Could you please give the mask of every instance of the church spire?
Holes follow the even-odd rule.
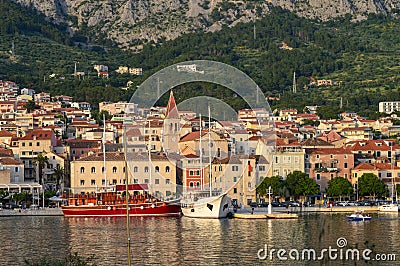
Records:
[[[169,99],[166,112],[165,114],[165,118],[179,118],[179,114],[178,111],[174,97],[172,90],[171,90]]]

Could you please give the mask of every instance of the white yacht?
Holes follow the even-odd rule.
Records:
[[[230,199],[226,193],[210,197],[209,192],[202,193],[197,193],[181,201],[181,207],[183,215],[187,217],[196,218],[214,218],[218,219],[227,217],[229,215],[230,211],[229,207],[230,203]]]

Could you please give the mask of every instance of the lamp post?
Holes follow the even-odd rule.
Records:
[[[272,212],[271,197],[271,196],[273,192],[272,188],[270,187],[272,186],[269,186],[267,194],[268,194],[268,198],[269,202],[268,207],[268,214],[271,214]]]

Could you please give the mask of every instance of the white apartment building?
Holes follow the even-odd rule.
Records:
[[[392,101],[390,102],[379,102],[379,112],[383,113],[387,113],[389,114],[395,111],[400,111],[400,101]]]

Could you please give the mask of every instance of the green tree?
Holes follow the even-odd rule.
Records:
[[[372,196],[375,200],[376,198],[377,197],[383,197],[388,195],[388,189],[387,185],[374,174],[372,173],[364,173],[358,180],[358,189],[359,195],[364,196]]]
[[[38,169],[39,179],[39,184],[41,184],[42,186],[43,180],[43,170],[46,165],[49,165],[49,161],[47,155],[46,157],[43,153],[39,153],[36,158],[33,159],[33,162],[37,165]]]
[[[53,168],[54,174],[56,178],[57,189],[58,187],[59,189],[60,181],[61,180],[63,180],[65,173],[64,168],[59,165],[57,165],[56,168]]]
[[[29,113],[36,109],[38,109],[41,107],[34,102],[36,101],[30,100],[24,105],[24,109],[25,107]]]
[[[301,196],[306,197],[304,196],[316,194],[319,192],[319,187],[314,179],[309,178],[306,174],[300,171],[295,171],[287,175],[286,182],[287,186],[289,190],[291,196],[297,197]]]
[[[262,182],[257,188],[257,193],[262,197],[267,195],[268,189],[271,185],[271,187],[273,191],[273,195],[279,195],[279,194],[282,189],[284,185],[284,181],[283,181],[282,177],[278,176],[274,176],[270,177],[266,177]]]
[[[329,197],[340,197],[340,201],[342,196],[348,196],[352,195],[353,191],[353,188],[351,184],[348,180],[348,179],[340,177],[335,177],[328,182],[328,186],[327,193]]]

